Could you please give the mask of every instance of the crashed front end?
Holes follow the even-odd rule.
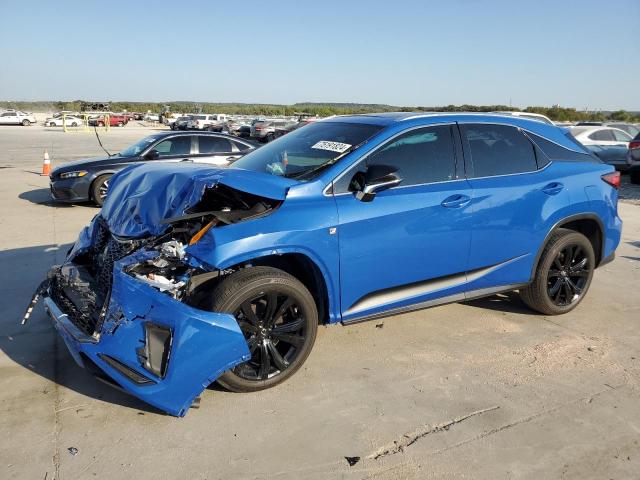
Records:
[[[206,286],[230,273],[203,264],[189,253],[189,247],[210,229],[265,215],[278,206],[279,201],[244,193],[220,183],[221,179],[215,176],[204,181],[177,182],[189,194],[169,197],[166,207],[155,212],[156,218],[140,218],[123,230],[136,231],[137,237],[126,237],[113,233],[131,220],[130,211],[104,209],[81,233],[64,264],[52,268],[43,292],[45,308],[76,362],[103,380],[172,415],[183,416],[202,391],[225,371],[250,359],[247,342],[232,314],[206,311]],[[127,198],[144,190],[149,197],[148,183],[153,177],[141,182],[143,188],[130,188],[115,197]]]

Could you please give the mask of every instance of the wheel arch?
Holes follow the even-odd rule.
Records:
[[[546,235],[544,240],[538,250],[532,268],[531,275],[531,279],[533,279],[543,251],[553,233],[560,228],[572,230],[585,235],[592,245],[596,259],[596,268],[599,266],[603,258],[604,246],[604,225],[601,219],[594,213],[583,213],[566,217],[556,222]]]
[[[331,277],[325,265],[310,252],[305,249],[298,248],[280,249],[276,251],[272,249],[267,251],[256,251],[239,259],[237,258],[218,266],[219,269],[240,268],[245,268],[249,266],[269,266],[280,269],[290,274],[302,282],[311,293],[316,303],[320,320],[324,324],[339,321],[339,301],[336,297],[336,291],[331,281]]]
[[[108,170],[106,171],[102,171],[94,173],[93,176],[89,185],[89,189],[88,189],[90,200],[95,201],[93,197],[93,190],[96,180],[101,177],[105,175],[113,175],[119,171],[117,170]]]

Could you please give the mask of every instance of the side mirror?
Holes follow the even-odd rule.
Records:
[[[384,190],[395,186],[401,183],[402,179],[397,174],[395,168],[383,165],[373,165],[367,169],[365,176],[365,183],[363,189],[356,192],[356,198],[363,202],[371,202],[377,193]]]
[[[153,149],[152,149],[145,154],[144,157],[147,160],[154,160],[159,158],[160,157],[160,153],[157,150]]]

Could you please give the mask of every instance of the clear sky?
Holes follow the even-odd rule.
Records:
[[[518,106],[559,104],[579,108],[640,110],[640,0],[423,0],[322,0],[130,1],[0,0],[0,100],[95,100],[156,101],[186,100],[220,102],[294,103],[307,101],[330,102],[385,103],[402,106],[432,106],[452,104],[510,104]]]

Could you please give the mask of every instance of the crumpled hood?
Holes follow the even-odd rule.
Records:
[[[100,213],[115,236],[137,238],[149,235],[160,235],[170,227],[163,220],[184,214],[186,210],[199,202],[207,188],[219,183],[244,192],[276,200],[284,200],[288,190],[296,181],[282,177],[246,170],[230,168],[213,168],[209,165],[186,162],[178,163],[149,163],[133,165],[114,175],[109,186],[109,194]]]

